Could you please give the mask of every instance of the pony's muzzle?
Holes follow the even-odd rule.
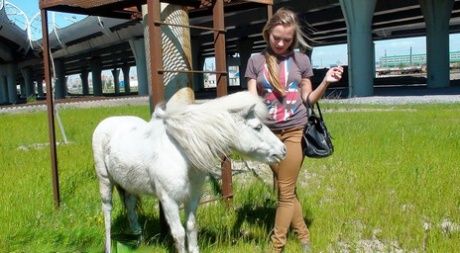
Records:
[[[280,152],[274,154],[273,153],[271,157],[275,162],[273,163],[278,163],[284,159],[285,159],[287,153],[287,149],[286,149],[285,145],[283,145],[280,151]]]

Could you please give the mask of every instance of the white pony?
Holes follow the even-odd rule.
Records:
[[[147,122],[139,118],[130,116],[112,117],[103,120],[94,131],[92,142],[96,173],[99,179],[102,206],[105,222],[105,252],[111,252],[111,218],[113,185],[118,187],[124,196],[124,203],[127,210],[129,222],[133,233],[141,235],[141,228],[138,223],[135,209],[138,195],[144,194],[157,196],[162,205],[167,222],[178,252],[199,252],[197,239],[196,212],[201,194],[201,189],[208,172],[220,165],[220,159],[235,150],[251,159],[269,163],[276,163],[285,158],[286,150],[284,144],[260,121],[266,117],[266,107],[258,97],[246,92],[240,92],[199,104],[168,103],[165,110],[158,105],[151,120]],[[180,220],[179,207],[183,202],[185,213],[185,230]]]

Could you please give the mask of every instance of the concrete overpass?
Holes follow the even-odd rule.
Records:
[[[299,13],[307,39],[313,47],[318,46],[349,43],[349,96],[369,96],[373,94],[374,62],[373,41],[379,40],[427,35],[428,68],[428,87],[449,87],[448,62],[448,33],[460,32],[460,0],[443,0],[435,1],[423,0],[391,1],[377,0],[322,0],[308,1],[280,0],[274,2],[274,10],[283,7],[291,8]],[[144,26],[142,20],[120,19],[89,16],[81,21],[65,28],[52,30],[50,36],[50,43],[56,74],[55,95],[58,99],[66,96],[66,76],[79,73],[82,78],[84,95],[104,95],[97,92],[90,94],[87,83],[90,72],[93,80],[100,79],[101,70],[113,70],[114,75],[122,70],[126,78],[130,66],[138,65],[139,95],[148,94],[147,75],[144,67],[139,65],[145,65]],[[38,84],[43,80],[43,70],[41,53],[41,41],[32,41],[28,32],[22,30],[7,20],[3,7],[0,13],[2,24],[0,31],[0,103],[18,103],[19,99],[15,94],[19,84],[22,98],[43,94]],[[243,71],[250,54],[264,49],[265,45],[260,33],[267,17],[266,7],[256,4],[240,8],[230,5],[225,9],[226,39],[226,47],[227,59],[237,62]],[[205,57],[214,56],[213,32],[191,29],[193,69],[202,69]],[[189,10],[190,25],[212,27],[212,16],[209,8],[197,5]],[[118,18],[130,18],[135,11],[128,13],[119,13]],[[203,83],[198,75],[193,81],[198,84]],[[241,59],[230,59],[236,53],[240,54]],[[203,4],[203,1],[191,0],[192,3]],[[71,7],[66,10],[74,11]],[[138,5],[137,12],[141,12]]]

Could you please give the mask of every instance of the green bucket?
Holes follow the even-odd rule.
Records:
[[[137,236],[129,235],[114,235],[112,241],[112,251],[115,253],[130,253],[135,252],[139,245],[139,241],[137,240]]]
[[[114,241],[116,242],[112,242],[112,251],[115,253],[130,253],[135,252],[136,248],[134,248],[131,246],[118,241]]]

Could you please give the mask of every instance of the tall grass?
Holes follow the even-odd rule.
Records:
[[[327,124],[334,137],[335,153],[327,159],[306,159],[299,179],[298,194],[304,208],[304,216],[309,226],[314,252],[363,252],[367,249],[373,252],[395,252],[399,250],[413,252],[456,252],[460,247],[460,175],[458,163],[460,156],[460,104],[442,105],[411,105],[389,106],[351,105],[324,103],[322,107]],[[94,172],[91,151],[91,134],[98,122],[110,115],[137,115],[147,120],[150,114],[147,106],[125,106],[110,108],[84,109],[62,109],[60,113],[70,143],[58,145],[58,159],[62,204],[56,211],[53,204],[46,113],[0,114],[0,188],[0,252],[103,252],[103,226],[97,179]],[[228,209],[224,202],[214,202],[198,207],[199,243],[203,252],[264,252],[269,247],[269,234],[273,224],[276,196],[271,187],[254,176],[234,176],[234,197],[232,207]],[[144,240],[135,252],[171,252],[173,248],[171,238],[161,236],[156,199],[143,197],[143,214],[140,219],[145,231]],[[127,223],[119,199],[114,197],[113,233],[120,238],[126,233]],[[292,233],[285,251],[298,252],[300,248]],[[205,188],[206,194],[218,196],[210,181]],[[63,140],[58,132],[58,141]]]

